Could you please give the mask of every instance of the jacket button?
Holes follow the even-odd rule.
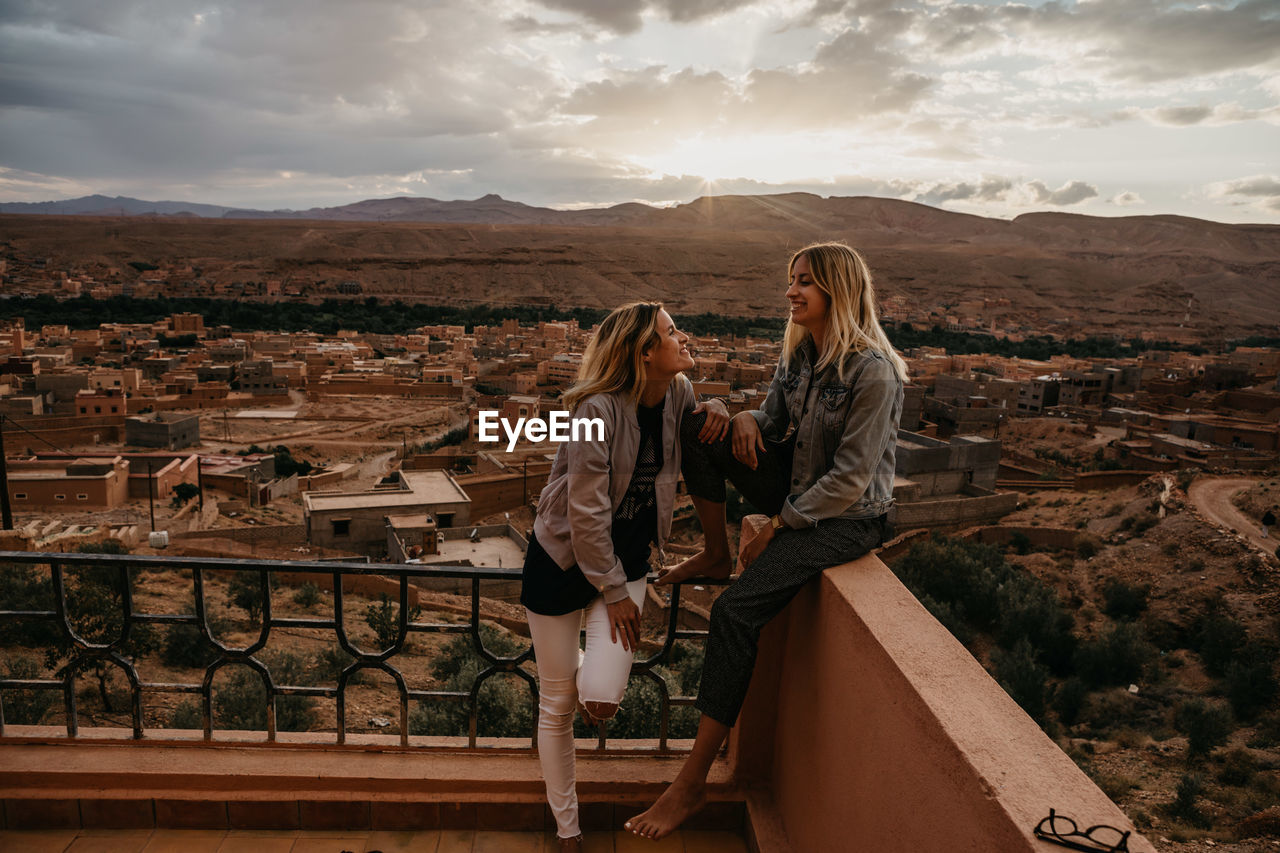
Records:
[[[803,448],[805,442],[798,440],[796,444],[797,448]]]
[[[800,481],[798,478],[793,478],[793,482],[792,480],[793,485],[799,485]]]

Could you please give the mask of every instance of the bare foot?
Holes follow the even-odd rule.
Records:
[[[697,554],[669,569],[663,570],[655,581],[655,585],[667,585],[685,582],[691,578],[700,577],[715,579],[728,578],[732,570],[732,562],[727,554],[719,555],[710,554],[706,551],[699,551]]]
[[[650,809],[627,821],[624,825],[627,830],[638,836],[653,840],[659,840],[674,831],[688,818],[703,808],[706,803],[705,784],[683,785],[677,780],[664,792]]]

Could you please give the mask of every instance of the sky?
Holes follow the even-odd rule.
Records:
[[[995,218],[1048,209],[1107,216],[1172,213],[1228,222],[1280,223],[1280,1],[1101,0],[1048,2],[913,0],[66,0],[0,0],[0,201],[48,201],[97,193],[267,209],[305,209],[401,195],[463,200],[491,193],[530,204],[570,209],[635,201],[666,205],[709,195],[804,191],[826,196],[882,195]]]

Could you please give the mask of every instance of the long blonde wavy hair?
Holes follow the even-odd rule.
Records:
[[[562,401],[571,413],[585,398],[600,393],[626,392],[631,399],[638,400],[644,384],[646,374],[643,358],[646,351],[656,343],[659,337],[658,322],[662,303],[636,302],[618,307],[608,315],[587,347],[575,383],[562,395]]]
[[[821,371],[834,362],[841,370],[849,354],[866,350],[878,352],[890,361],[900,379],[906,383],[908,376],[906,364],[893,348],[879,322],[871,273],[865,261],[857,251],[842,242],[825,242],[812,244],[795,252],[788,265],[788,281],[798,260],[803,257],[808,260],[813,282],[830,300],[827,315],[827,326],[815,371]],[[781,360],[785,369],[796,350],[810,335],[809,330],[789,319],[784,334]]]

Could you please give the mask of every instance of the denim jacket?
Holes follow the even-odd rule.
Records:
[[[586,579],[602,593],[607,604],[627,597],[625,568],[614,552],[611,535],[613,516],[626,493],[635,469],[640,440],[635,401],[620,393],[594,395],[583,400],[572,415],[576,418],[601,418],[605,425],[604,441],[578,440],[560,444],[547,483],[539,497],[534,533],[546,553],[564,570],[578,564]],[[663,462],[655,483],[657,510],[657,538],[660,554],[669,538],[681,458],[679,436],[681,417],[696,404],[691,381],[679,374],[669,386],[664,404],[662,434]]]
[[[752,412],[765,438],[776,442],[795,437],[789,494],[780,514],[783,521],[791,528],[815,527],[823,519],[838,517],[858,519],[876,517],[888,512],[893,503],[896,439],[903,402],[903,384],[887,357],[870,349],[848,355],[841,371],[833,364],[814,376],[817,352],[810,338],[795,350],[785,371],[780,362],[761,408]]]

